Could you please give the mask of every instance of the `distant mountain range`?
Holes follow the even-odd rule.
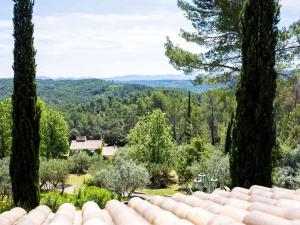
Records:
[[[100,79],[110,81],[124,81],[143,80],[192,80],[197,76],[193,75],[174,75],[171,74],[167,75],[125,75],[108,77],[104,77],[98,76],[100,77],[95,76],[77,77],[61,77],[41,76],[37,76],[37,79],[42,80],[50,80],[48,79],[57,80],[79,80],[96,79]],[[13,77],[9,77],[7,78],[11,78]]]
[[[193,80],[195,77],[195,75],[188,75],[190,76],[184,75],[126,75],[122,76],[118,76],[106,78],[102,78],[105,80],[122,81],[143,81],[150,80],[154,81],[163,80]]]
[[[212,86],[207,84],[203,84],[195,86],[193,85],[191,81],[187,80],[131,80],[129,81],[118,81],[118,82],[126,84],[135,84],[142,85],[155,88],[162,88],[173,89],[173,88],[182,90],[189,91],[196,93],[201,93],[206,91],[211,90],[216,88],[216,86]]]
[[[201,93],[216,88],[216,86],[212,86],[207,84],[205,84],[194,86],[191,81],[196,77],[193,75],[188,76],[186,75],[158,75],[154,76],[138,75],[129,75],[125,76],[120,76],[109,78],[105,78],[105,80],[113,81],[128,84],[137,84],[155,88],[166,88],[170,89],[173,88],[180,89],[197,93]]]
[[[87,77],[79,78],[65,78],[61,77],[57,78],[53,78],[46,76],[39,76],[37,77],[39,85],[49,85],[47,84],[56,85],[61,85],[65,86],[71,83],[67,81],[74,81],[73,83],[79,84],[75,81],[86,81],[83,83],[89,83],[90,80],[94,80],[100,87],[101,81],[111,82],[123,84],[133,84],[142,85],[147,87],[165,89],[173,89],[171,88],[180,89],[186,91],[190,91],[196,93],[201,93],[216,88],[216,86],[212,86],[207,84],[197,85],[199,86],[194,86],[191,81],[195,78],[195,76],[175,75],[155,75],[157,76],[149,75],[127,75],[125,76],[119,76],[108,78],[97,79],[93,78],[85,78]],[[12,85],[12,79],[6,79],[8,87]],[[1,89],[0,92],[4,92]],[[5,81],[2,79],[3,83]]]

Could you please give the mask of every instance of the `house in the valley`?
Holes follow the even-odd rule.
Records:
[[[115,155],[117,151],[117,147],[115,146],[103,146],[102,149],[102,154],[104,158],[110,159]]]
[[[97,153],[96,152],[96,151],[101,150],[103,157],[107,159],[111,159],[115,154],[117,151],[117,147],[115,146],[103,146],[103,144],[102,140],[87,140],[85,136],[79,136],[75,138],[77,139],[71,142],[70,148],[71,154],[77,153],[75,154],[77,154],[82,151],[85,151],[91,154]]]
[[[87,141],[86,136],[78,136],[75,141],[74,139],[71,143],[70,147],[70,151],[73,153],[78,153],[81,151],[87,151],[87,152],[92,154],[96,152],[98,150],[102,148],[102,140],[88,140]]]

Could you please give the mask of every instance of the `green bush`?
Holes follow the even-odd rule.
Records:
[[[78,154],[76,154],[72,155],[69,159],[69,163],[70,173],[82,174],[86,173],[86,172],[89,168],[91,161],[91,157],[85,152],[83,151]]]
[[[66,182],[68,175],[68,161],[66,160],[53,159],[51,160],[41,160],[40,168],[39,172],[40,176],[40,187],[44,189],[45,190],[49,190],[53,188],[53,187],[56,188],[60,185],[62,188],[62,193],[64,190],[65,182]]]
[[[12,191],[11,188],[11,182],[9,172],[9,158],[7,157],[8,158],[0,159],[0,200],[4,200],[5,197],[7,197],[11,196]]]
[[[93,178],[91,177],[86,177],[88,178],[84,178],[84,180],[83,185],[89,187],[90,186],[94,186],[94,182],[95,182]]]
[[[199,163],[211,157],[213,151],[213,147],[209,144],[207,144],[205,140],[200,137],[196,137],[192,139],[190,144],[187,144],[183,146],[179,149],[177,160],[177,164],[176,171],[179,177],[180,184],[184,184],[188,183],[194,179],[194,176],[191,170],[191,167],[193,163]]]
[[[62,204],[67,203],[73,203],[74,205],[74,200],[75,196],[71,194],[65,194],[67,193],[62,194],[58,191],[57,190],[53,190],[53,191],[46,192],[41,194],[41,199],[40,204],[46,205],[50,208],[51,208],[53,212],[56,212],[57,210]]]
[[[299,165],[300,157],[300,145],[298,145],[296,149],[290,150],[292,149],[285,150],[283,147],[284,153],[285,153],[281,164],[277,164],[279,165],[274,169],[273,177],[274,184],[280,187],[292,189],[296,189],[300,187],[300,163]]]
[[[231,182],[229,166],[229,159],[228,155],[224,155],[221,151],[216,149],[213,153],[210,158],[205,158],[199,162],[194,162],[190,168],[190,170],[193,176],[193,178],[195,178],[200,174],[205,174],[208,178],[218,179],[218,182],[220,186],[228,186]]]
[[[150,177],[151,185],[154,188],[164,188],[173,183],[174,181],[172,176],[170,175],[171,171],[169,167],[165,165],[156,164],[152,164],[149,168]]]
[[[90,158],[90,163],[88,171],[91,175],[95,175],[98,172],[112,164],[112,160],[107,160],[103,159],[103,156],[98,155],[94,155],[94,156]]]
[[[122,158],[121,156],[117,156],[114,160],[113,165],[103,169],[95,175],[94,180],[95,185],[101,187],[105,188],[117,194],[120,199],[126,195],[130,197],[131,195],[136,189],[144,187],[148,183],[149,179],[149,175],[147,170],[144,166],[134,164],[133,162],[127,159]]]
[[[109,200],[114,199],[117,197],[106,189],[102,189],[98,187],[92,186],[89,187],[85,187],[79,190],[75,196],[75,203],[74,203],[76,207],[81,208],[84,204],[85,203],[89,201],[93,201],[97,203],[100,206],[98,207],[104,208],[106,204]]]
[[[50,208],[51,208],[53,212],[56,212],[59,207],[63,204],[66,203],[70,203],[74,205],[79,209],[81,209],[84,204],[85,203],[89,201],[93,201],[97,203],[101,208],[104,208],[106,203],[110,200],[116,198],[116,196],[110,192],[104,189],[103,189],[93,186],[90,187],[84,187],[78,190],[79,191],[75,194],[66,194],[68,193],[61,194],[61,192],[56,190],[51,191],[47,192],[41,194],[41,199],[40,204],[46,205]],[[0,204],[0,210],[1,208],[1,202]]]
[[[14,206],[12,198],[8,197],[6,198],[5,198],[1,201],[0,202],[0,213],[4,213],[3,212],[11,210]]]

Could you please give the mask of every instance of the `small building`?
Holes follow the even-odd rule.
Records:
[[[115,146],[103,146],[102,149],[102,153],[103,157],[110,159],[115,155],[117,151],[117,147]]]
[[[102,148],[102,140],[88,140],[87,141],[86,136],[79,136],[75,138],[77,139],[72,141],[70,146],[70,150],[76,153],[78,153],[83,150],[88,151],[92,153],[94,153],[98,150]]]

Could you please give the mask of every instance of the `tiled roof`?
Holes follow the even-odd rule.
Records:
[[[194,224],[199,225],[293,225],[300,225],[300,190],[295,191],[279,188],[267,188],[259,186],[253,186],[249,189],[239,188],[234,188],[232,192],[228,192],[217,190],[211,194],[207,194],[202,192],[197,192],[190,196],[177,193],[171,197],[156,196],[147,201],[137,198],[132,198],[127,205],[116,200],[112,200],[107,203],[105,209],[100,209],[97,204],[93,202],[89,202],[84,205],[81,211],[76,211],[74,206],[70,204],[65,204],[60,207],[56,213],[52,213],[50,209],[46,206],[40,206],[26,214],[24,210],[20,208],[15,208],[0,215],[0,224],[3,225],[151,225],[190,225]]]
[[[102,155],[107,157],[114,156],[117,150],[117,147],[113,146],[106,146],[102,147]]]
[[[80,142],[80,141],[73,140],[71,143],[70,148],[70,150],[96,150],[100,148],[101,147],[102,141],[100,140],[88,140]]]

